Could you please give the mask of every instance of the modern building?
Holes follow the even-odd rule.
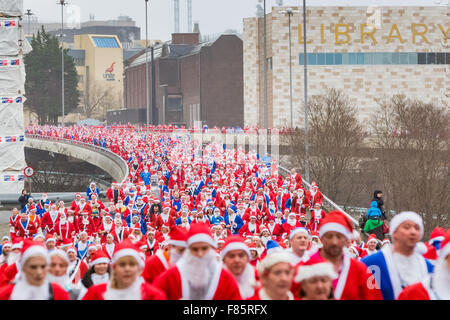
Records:
[[[243,42],[237,35],[222,35],[212,42],[199,43],[199,33],[181,33],[172,35],[172,41],[165,43],[154,48],[154,72],[152,72],[151,54],[150,49],[147,56],[148,62],[149,77],[148,88],[150,105],[152,109],[152,73],[155,80],[155,95],[154,106],[150,114],[153,118],[150,122],[154,124],[173,124],[191,126],[197,121],[201,121],[209,126],[243,126],[244,118],[243,103]],[[147,104],[145,87],[146,57],[144,50],[132,58],[125,62],[125,108],[130,109],[145,109]],[[145,123],[147,119],[142,119],[140,123]]]
[[[359,118],[363,121],[367,121],[377,106],[376,99],[388,95],[402,93],[409,97],[439,103],[443,100],[449,102],[450,94],[450,30],[449,9],[445,6],[416,7],[412,6],[396,7],[306,7],[308,86],[308,96],[323,94],[325,87],[342,89],[357,108]],[[294,126],[304,127],[303,104],[304,98],[303,7],[292,7],[293,11],[298,11],[291,16],[291,43],[292,55],[289,57],[289,18],[286,13],[287,7],[274,7],[266,17],[267,22],[267,109],[269,126],[289,126],[292,116]],[[244,23],[244,95],[245,125],[262,124],[264,107],[263,80],[264,69],[263,18],[245,18]],[[290,59],[292,64],[292,89],[293,115],[290,111],[290,86],[289,63]]]

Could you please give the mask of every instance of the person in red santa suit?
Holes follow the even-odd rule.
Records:
[[[377,238],[375,234],[371,234],[368,239],[367,242],[367,248],[366,248],[361,251],[360,258],[363,258],[369,255],[373,254],[377,252],[376,245],[377,247],[378,242]]]
[[[335,271],[333,265],[322,257],[315,257],[314,259],[310,259],[306,262],[300,262],[294,277],[294,282],[299,283],[298,294],[300,300],[334,300],[333,288],[332,281],[338,277],[338,275]]]
[[[109,264],[110,260],[107,256],[106,253],[101,250],[96,250],[98,251],[94,252],[88,269],[80,282],[80,290],[78,296],[78,300],[82,300],[82,299],[87,292],[90,287],[108,282],[110,278],[111,270]]]
[[[258,273],[262,285],[253,296],[247,300],[294,300],[294,295],[290,292],[290,288],[293,277],[294,270],[290,262],[290,257],[288,253],[278,245],[269,251],[265,258],[261,260],[258,266]]]
[[[321,192],[320,191],[318,186],[316,182],[312,182],[311,187],[306,194],[306,196],[309,202],[310,207],[312,208],[314,207],[316,203],[323,203],[324,198]]]
[[[35,206],[30,206],[29,210],[28,211],[28,217],[30,220],[30,222],[34,224],[38,233],[40,233],[40,220],[39,215],[36,214],[37,210],[37,207]]]
[[[148,229],[147,233],[145,236],[145,242],[147,246],[147,249],[146,253],[148,257],[155,255],[159,248],[158,242],[155,237],[156,232],[154,228],[150,228],[152,229]]]
[[[114,239],[114,241],[116,244],[122,242],[124,238],[125,239],[126,239],[128,235],[128,230],[124,226],[123,220],[119,217],[116,217],[114,223],[114,227],[111,231],[110,233],[113,235]]]
[[[41,244],[25,238],[18,265],[19,275],[15,283],[4,286],[0,291],[0,300],[70,300],[69,294],[57,283],[52,283],[48,280],[47,275],[49,263],[48,253],[45,247]]]
[[[89,215],[87,211],[83,211],[82,213],[81,211],[81,217],[78,221],[78,229],[79,233],[83,232],[83,231],[87,233],[88,236],[93,236],[96,231],[95,226],[95,224],[93,220]]]
[[[257,219],[256,215],[252,215],[249,217],[249,221],[245,222],[245,223],[241,228],[238,233],[242,236],[253,235],[258,234],[260,233],[259,224],[257,223]]]
[[[139,252],[133,244],[129,240],[125,240],[118,245],[111,261],[111,279],[106,283],[91,286],[81,300],[166,300],[164,292],[142,280],[140,275],[144,267],[144,262],[140,256]]]
[[[403,289],[399,295],[398,300],[450,300],[450,230],[447,230],[441,243],[439,257],[434,267],[434,271],[432,274],[425,276],[422,280]]]
[[[31,238],[32,240],[33,235],[37,233],[37,229],[35,224],[31,222],[31,220],[26,213],[21,213],[21,218],[17,220],[15,228],[15,233],[16,237],[27,238]]]
[[[297,216],[294,212],[290,212],[287,217],[287,218],[286,222],[282,225],[282,229],[283,233],[287,233],[288,236],[292,230],[301,226],[300,222],[297,220]]]
[[[229,271],[225,270],[217,260],[217,255],[215,251],[216,243],[210,233],[208,225],[200,223],[192,224],[188,234],[187,242],[188,248],[176,265],[170,268],[158,277],[154,282],[155,286],[165,292],[168,300],[241,300],[241,297],[238,284]]]
[[[76,232],[75,228],[73,224],[67,220],[66,215],[63,211],[60,215],[59,220],[56,224],[54,230],[55,230],[54,235],[55,239],[58,240],[57,245],[63,244],[64,240],[68,240],[73,241],[73,237],[75,236]]]
[[[103,245],[106,241],[106,235],[108,234],[115,228],[114,223],[112,219],[112,217],[109,213],[105,215],[102,220],[103,220],[99,228],[97,233],[101,238],[101,242]]]
[[[164,242],[169,240],[170,238],[169,236],[170,228],[168,223],[166,223],[162,225],[161,230],[160,232],[156,232],[155,235],[155,236],[157,240],[160,244]]]
[[[162,225],[166,223],[168,224],[170,228],[174,227],[175,226],[175,222],[173,218],[169,215],[170,207],[171,206],[165,205],[163,207],[163,212],[156,217],[156,223],[155,221],[156,230],[161,230]]]
[[[307,250],[309,245],[309,233],[307,229],[302,227],[297,227],[290,232],[289,237],[289,249],[285,250],[291,255],[291,262],[294,267],[302,261],[307,261],[309,258],[309,254]]]
[[[40,226],[44,234],[48,234],[46,233],[52,234],[55,232],[54,227],[56,224],[59,218],[60,213],[58,212],[56,204],[52,204],[50,208],[50,211],[43,214],[41,221],[41,225]]]
[[[114,237],[112,234],[108,233],[106,236],[106,244],[105,242],[102,246],[102,249],[105,253],[107,257],[111,260],[113,255],[114,250],[116,245],[114,242]]]
[[[368,283],[372,283],[371,279],[373,278],[370,271],[363,263],[350,257],[344,248],[348,242],[352,240],[353,236],[353,225],[349,218],[339,211],[331,211],[323,221],[319,230],[319,235],[322,245],[309,259],[315,259],[320,256],[333,264],[335,270],[339,277],[333,281],[334,295],[337,300],[382,300],[381,291],[377,285],[368,285]],[[297,289],[292,292],[298,296]]]
[[[75,285],[77,286],[84,275],[88,269],[88,264],[87,266],[86,262],[79,258],[78,259],[77,250],[74,246],[69,246],[71,247],[67,247],[67,255],[69,259],[69,266],[67,272],[69,276],[70,281]]]
[[[95,229],[94,233],[96,233],[100,226],[102,222],[102,219],[101,214],[102,210],[105,210],[105,206],[102,202],[98,200],[97,196],[94,192],[91,196],[91,201],[87,204],[89,204],[92,210],[90,216],[93,220]]]
[[[315,232],[319,230],[320,226],[321,223],[326,216],[326,212],[321,209],[322,206],[321,203],[316,203],[314,204],[314,208],[311,212],[310,227],[311,232]]]
[[[23,238],[16,237],[13,241],[10,252],[7,258],[5,263],[1,265],[0,272],[0,288],[8,284],[13,281],[18,271],[18,261],[20,257],[23,244]]]
[[[187,238],[187,233],[178,227],[174,227],[170,233],[170,238],[167,243],[162,249],[157,251],[157,253],[146,259],[144,270],[142,274],[143,278],[150,284],[154,282],[156,278],[167,270],[171,266],[175,265],[185,251],[187,246],[186,242]]]
[[[141,227],[140,223],[136,223],[133,228],[128,228],[133,231],[132,232],[128,234],[127,240],[128,239],[134,244],[136,244],[144,240],[144,235],[142,234]]]
[[[302,181],[302,177],[297,173],[296,172],[295,168],[292,168],[291,171],[291,184],[293,184],[293,186],[295,181],[295,187],[297,189],[301,187]]]
[[[78,214],[80,203],[81,205],[81,195],[80,193],[76,193],[75,198],[72,202],[71,205],[72,206],[68,209],[70,210],[77,213]]]
[[[255,294],[255,290],[258,286],[257,277],[257,272],[254,266],[252,266],[249,262],[251,254],[249,248],[244,242],[244,238],[238,235],[234,235],[226,239],[224,246],[220,254],[223,262],[226,268],[234,277],[238,284],[241,296],[244,299],[250,298]]]
[[[58,212],[65,212],[66,214],[67,217],[68,210],[69,209],[65,207],[65,204],[63,200],[60,200],[58,204],[58,209],[57,207]]]
[[[270,216],[269,215],[267,224],[265,225],[267,229],[268,229],[271,236],[276,240],[277,240],[280,238],[281,234],[281,227],[280,225],[275,223],[275,218],[274,216]]]
[[[299,188],[301,189],[298,189],[293,201],[293,211],[298,214],[302,214],[306,215],[306,209],[309,208],[309,203],[305,194],[305,192],[303,188]]]
[[[253,243],[249,242],[248,247],[249,247],[250,257],[249,262],[252,266],[256,268],[260,260],[258,251],[255,243]]]
[[[16,236],[15,233],[15,226],[18,220],[20,220],[20,214],[18,209],[16,208],[15,207],[12,211],[12,214],[9,221],[10,230],[10,234],[11,240],[12,242],[14,240]]]
[[[257,219],[257,221],[261,221],[262,215],[257,206],[254,200],[250,200],[250,204],[248,208],[245,211],[244,215],[241,217],[244,222],[248,222],[250,220],[250,216],[254,215]]]

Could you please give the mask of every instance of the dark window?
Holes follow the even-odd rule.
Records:
[[[418,53],[418,64],[426,64],[426,53]]]
[[[427,64],[436,64],[436,53],[429,52],[428,54],[427,52]]]
[[[308,65],[316,65],[316,56],[318,56],[314,53],[308,53],[307,56],[307,61]]]
[[[446,64],[450,64],[450,52],[445,53],[446,55]]]
[[[168,97],[168,100],[167,111],[172,112],[178,111],[182,111],[182,98],[180,97]]]
[[[334,57],[333,53],[327,53],[326,56],[326,64],[329,65],[334,65]]]
[[[342,54],[340,53],[335,53],[335,65],[342,65]]]
[[[437,53],[437,64],[445,64],[445,53]]]

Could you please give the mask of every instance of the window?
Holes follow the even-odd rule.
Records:
[[[427,64],[436,64],[436,53],[429,52],[428,54],[427,52]]]
[[[416,53],[411,53],[407,54],[409,55],[409,64],[418,64],[418,54]]]
[[[334,54],[332,53],[326,53],[326,64],[329,65],[334,65]]]
[[[383,58],[383,64],[385,65],[392,64],[392,53],[383,53],[382,60]]]
[[[357,63],[357,53],[349,53],[349,64],[352,65],[356,65]]]
[[[437,53],[436,56],[437,60],[436,58],[436,63],[439,64],[445,64],[445,53]]]
[[[95,44],[98,48],[119,48],[119,45],[114,37],[92,37],[93,40]]]
[[[408,64],[408,53],[399,53],[399,63],[402,64]]]
[[[373,63],[373,56],[375,56],[371,53],[367,53],[365,54],[364,55],[364,64],[368,65],[372,65]]]
[[[418,64],[426,64],[426,53],[418,53]]]
[[[273,70],[273,68],[272,57],[268,58],[267,59],[267,69],[269,70]]]
[[[357,64],[362,64],[360,65],[364,64],[364,53],[357,53]]]
[[[335,65],[342,65],[342,54],[340,53],[335,53]]]
[[[307,56],[307,61],[308,65],[316,65],[317,63],[317,54],[313,53],[308,53]]]
[[[326,58],[324,53],[318,53],[317,56],[317,64],[320,65],[325,65]]]
[[[304,55],[305,54],[301,53],[299,55],[299,63],[300,65],[304,65]]]
[[[350,64],[349,59],[349,54],[347,53],[342,53],[342,63],[343,65],[347,65]]]
[[[182,111],[182,97],[170,97],[169,95],[168,100],[167,111],[172,112],[177,112]]]

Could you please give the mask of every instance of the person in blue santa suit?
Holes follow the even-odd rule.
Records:
[[[231,232],[233,235],[239,234],[239,230],[241,229],[244,224],[244,223],[241,217],[237,214],[236,215],[237,209],[235,206],[232,206],[226,210],[224,216],[224,220],[226,224],[226,226]]]
[[[396,300],[403,289],[419,281],[429,274],[433,273],[433,265],[418,252],[417,248],[417,244],[423,236],[424,230],[422,219],[416,212],[402,212],[394,216],[390,223],[390,234],[392,238],[392,246],[385,246],[378,252],[366,257],[361,260],[371,270],[377,285],[380,287],[384,300]]]
[[[140,177],[144,182],[145,186],[151,185],[150,184],[151,175],[150,173],[147,166],[145,166],[143,171],[141,172]]]

